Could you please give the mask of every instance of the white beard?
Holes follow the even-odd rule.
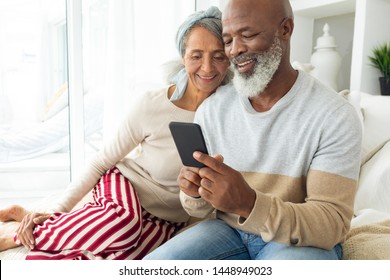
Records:
[[[254,97],[262,93],[268,85],[272,79],[275,73],[278,68],[281,61],[282,56],[282,52],[281,45],[279,40],[276,36],[270,48],[262,53],[255,55],[248,56],[246,55],[242,55],[233,59],[233,62],[238,61],[243,61],[252,58],[256,60],[256,64],[252,73],[247,74],[243,74],[238,72],[237,67],[234,67],[234,74],[233,83],[238,93],[241,95],[249,98]]]

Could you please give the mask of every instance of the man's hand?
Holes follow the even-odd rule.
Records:
[[[50,217],[50,214],[46,214],[32,212],[26,215],[25,216],[21,222],[19,227],[16,232],[17,239],[19,240],[22,245],[29,249],[33,249],[35,245],[35,240],[33,234],[33,230],[35,226],[36,225],[40,224]]]
[[[199,195],[205,200],[212,204],[218,210],[229,213],[234,213],[242,217],[247,218],[252,211],[256,198],[256,193],[247,183],[240,173],[217,159],[209,156],[200,152],[194,152],[194,158],[208,167],[200,168],[197,175],[201,177],[200,184],[198,191]],[[199,186],[199,180],[197,177],[197,185]]]
[[[183,166],[180,171],[177,181],[177,183],[180,189],[186,194],[192,197],[198,197],[200,196],[198,192],[198,190],[200,186],[201,177],[199,175],[199,168]]]
[[[199,172],[200,168],[190,167],[185,166],[183,167],[182,167],[177,180],[178,185],[183,192],[192,197],[200,197],[198,190],[201,185],[200,183],[202,178],[199,176]],[[215,160],[220,161],[218,162],[223,162],[223,158],[221,155],[217,155],[216,157],[215,155]]]

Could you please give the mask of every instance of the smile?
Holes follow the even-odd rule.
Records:
[[[246,61],[242,63],[237,63],[238,68],[239,67],[243,67],[255,61],[253,60],[255,59],[251,59],[251,60]]]
[[[216,76],[215,75],[211,76],[204,76],[198,75],[198,77],[204,80],[211,80],[215,78]]]
[[[254,68],[257,61],[257,60],[253,58],[239,63],[237,62],[236,61],[236,66],[239,73],[248,73],[252,72]]]

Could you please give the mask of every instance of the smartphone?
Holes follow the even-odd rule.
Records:
[[[205,142],[202,132],[201,128],[198,124],[194,123],[178,122],[170,122],[169,127],[172,135],[179,154],[182,161],[183,165],[191,167],[204,167],[205,165],[199,162],[193,158],[193,152],[198,151],[208,154],[207,148]]]

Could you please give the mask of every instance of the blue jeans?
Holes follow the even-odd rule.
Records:
[[[256,260],[337,260],[342,258],[342,248],[340,244],[336,245],[331,251],[313,247],[296,247],[274,242],[264,242],[260,236],[238,230],[231,227],[221,220],[213,219],[198,224],[190,228],[179,234],[149,254],[143,259],[156,260]]]

